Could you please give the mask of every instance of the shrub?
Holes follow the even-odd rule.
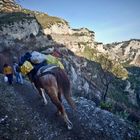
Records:
[[[128,73],[126,69],[118,62],[117,62],[114,60],[109,59],[109,56],[104,54],[99,54],[96,49],[91,48],[85,44],[81,44],[84,45],[86,46],[85,47],[84,52],[80,53],[83,54],[81,55],[90,60],[93,60],[101,64],[102,68],[106,71],[113,73],[117,78],[125,79],[128,78]]]
[[[100,106],[100,108],[105,110],[112,111],[113,107],[111,103],[105,102],[101,102],[99,106]]]
[[[116,115],[126,120],[128,118],[129,114],[129,113],[125,111],[120,111],[122,112],[116,112]]]
[[[29,20],[34,18],[32,17],[31,17],[24,13],[20,12],[13,12],[15,13],[10,13],[4,16],[0,17],[0,22],[1,20],[0,25],[11,25],[15,22],[18,22],[24,20],[24,19],[28,19]]]
[[[96,50],[91,48],[88,46],[86,46],[86,44],[81,42],[82,43],[78,44],[80,45],[80,44],[85,45],[84,52],[82,52],[82,55],[86,58],[90,60],[95,60],[96,54],[97,56],[97,51]]]

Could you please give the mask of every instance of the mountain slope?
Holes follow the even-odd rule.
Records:
[[[115,114],[127,119],[140,123],[139,110],[139,74],[135,75],[133,74],[134,70],[131,70],[128,74],[127,80],[120,77],[114,74],[110,69],[111,67],[116,72],[123,75],[122,69],[127,70],[122,67],[121,63],[124,64],[122,57],[124,52],[129,52],[130,48],[130,45],[128,50],[127,48],[129,42],[117,43],[113,45],[104,46],[100,43],[96,43],[94,39],[95,33],[91,31],[86,28],[76,29],[71,29],[68,24],[68,22],[62,19],[57,17],[53,17],[41,12],[33,11],[21,8],[20,11],[11,13],[7,12],[0,12],[0,69],[1,70],[4,63],[8,63],[12,65],[13,60],[17,60],[26,52],[35,50],[41,52],[47,52],[48,48],[58,53],[59,58],[64,65],[69,77],[72,84],[72,90],[77,102],[78,107],[81,112],[73,117],[78,117],[74,119],[76,127],[73,131],[75,131],[75,135],[72,134],[72,139],[74,136],[78,139],[79,138],[78,133],[84,133],[79,137],[84,139],[84,135],[87,133],[83,130],[87,130],[89,136],[93,136],[92,132],[95,133],[97,138],[100,138],[100,136],[105,136],[105,138],[113,138],[114,131],[117,131],[115,137],[117,134],[121,138],[125,137],[124,134],[128,135],[125,128],[122,136],[117,133],[120,133],[119,126],[123,127],[118,118],[112,125],[109,121],[110,117],[103,118],[107,113],[95,107],[94,101],[96,105],[107,110],[111,111]],[[78,131],[77,118],[81,118],[82,125],[80,126],[80,130]],[[30,96],[28,95],[23,97],[28,99],[34,98],[33,94]],[[31,109],[33,105],[39,111],[41,108],[31,103]],[[84,123],[89,119],[91,120],[90,124]],[[46,136],[48,133],[45,134],[42,127],[39,131],[43,131],[44,135]],[[102,102],[105,95],[107,96],[105,102]],[[45,110],[41,115],[47,116]],[[112,49],[115,48],[117,53],[115,54]],[[17,86],[16,88],[20,90],[20,88],[24,90],[23,88]],[[85,124],[91,129],[88,130],[85,126]],[[49,133],[53,133],[52,130],[56,131],[52,128]],[[135,52],[135,47],[132,47],[133,52]],[[30,103],[25,98],[26,104]],[[103,120],[99,120],[96,117],[102,118]],[[109,54],[107,56],[104,50]],[[115,55],[118,55],[117,60],[116,59]],[[116,48],[115,45],[121,46]],[[28,87],[28,85],[25,85],[24,88]],[[121,55],[119,54],[119,50],[121,51]],[[133,131],[137,131],[135,127]],[[93,112],[93,115],[88,112]],[[83,118],[80,116],[84,114]],[[113,114],[113,121],[115,116]],[[113,66],[117,63],[116,67]],[[55,124],[52,120],[51,123]],[[86,138],[90,139],[87,135]],[[135,43],[129,43],[134,45]],[[89,105],[92,108],[88,108]],[[110,123],[110,129],[108,129]],[[81,128],[81,126],[85,128],[84,129]],[[97,133],[95,132],[97,127]],[[98,60],[95,58],[100,58]],[[34,129],[37,131],[37,128]],[[27,117],[25,114],[25,118]],[[137,125],[134,123],[136,127]],[[131,57],[131,50],[130,55]]]
[[[102,45],[104,44],[97,45],[97,49],[101,52],[105,53],[106,54],[108,53],[110,55],[111,59],[114,59],[119,61],[123,64],[124,64],[128,66],[128,65],[132,65],[140,67],[140,39],[131,39],[131,40],[120,42],[118,42],[110,44]]]
[[[56,109],[53,104],[49,101],[48,105],[46,107],[44,104],[41,97],[37,94],[36,90],[34,90],[29,82],[25,81],[24,85],[16,85],[15,83],[13,87],[8,87],[7,83],[3,83],[1,75],[0,77],[0,84],[1,86],[0,91],[2,95],[0,99],[0,110],[2,113],[0,116],[0,124],[1,128],[0,133],[0,138],[5,139],[20,139],[22,136],[22,139],[46,139],[44,140],[57,139],[55,140],[64,139],[64,140],[71,139],[76,140],[80,139],[84,140],[89,139],[102,139],[106,140],[111,139],[115,140],[120,139],[120,140],[127,139],[139,139],[140,134],[135,127],[127,123],[123,120],[108,112],[100,109],[96,107],[95,103],[91,101],[84,98],[75,98],[76,103],[77,107],[77,112],[73,112],[64,100],[63,103],[70,118],[74,125],[74,128],[70,131],[66,130],[66,126],[60,118],[60,116],[55,116]]]

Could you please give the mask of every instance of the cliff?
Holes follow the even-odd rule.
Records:
[[[135,122],[140,123],[139,112],[138,108],[139,106],[139,89],[137,88],[139,84],[139,69],[136,69],[137,75],[133,74],[134,70],[130,69],[131,72],[127,73],[127,79],[122,79],[113,73],[112,74],[112,69],[119,74],[123,73],[122,69],[126,70],[121,64],[130,61],[136,64],[139,60],[139,40],[133,40],[116,43],[105,45],[101,43],[95,42],[95,33],[86,28],[75,29],[71,29],[67,21],[61,18],[50,16],[48,14],[36,11],[32,11],[21,7],[19,11],[7,12],[1,12],[0,15],[0,69],[2,72],[2,67],[4,63],[8,63],[12,65],[13,60],[18,60],[20,56],[26,52],[35,50],[44,53],[48,51],[48,49],[53,50],[59,53],[59,58],[63,63],[71,81],[73,94],[79,106],[80,111],[87,113],[87,119],[81,118],[81,121],[85,122],[91,119],[91,122],[88,123],[88,128],[90,127],[89,135],[90,134],[95,131],[96,138],[100,138],[101,132],[106,138],[114,138],[113,133],[117,138],[118,134],[120,139],[127,137],[130,139],[138,136],[138,132],[135,127],[133,128],[131,136],[129,138],[129,123],[125,122],[125,125],[123,125],[123,121],[115,118],[116,115],[120,116],[124,119],[128,119]],[[109,115],[109,112],[105,112],[95,106],[105,109],[114,113],[115,115]],[[126,128],[122,135],[118,133],[122,130],[118,130],[119,126],[122,128]],[[96,116],[103,118],[98,120],[93,123],[92,122]],[[106,103],[102,102],[103,97],[106,93]],[[82,111],[83,106],[88,106],[90,107]],[[89,117],[92,114],[88,113],[92,110],[93,114],[91,118]],[[2,5],[4,9],[6,3]],[[111,129],[106,129],[110,126],[111,124]],[[114,127],[116,123],[118,127]],[[102,116],[106,116],[105,118],[100,117]],[[138,128],[140,126],[134,125]],[[78,116],[81,117],[82,113]],[[91,105],[94,108],[90,108]],[[42,127],[46,128],[46,125]],[[57,132],[62,130],[56,130]],[[107,63],[108,65],[103,65]],[[112,68],[110,71],[110,66]],[[108,121],[105,120],[106,117]],[[82,139],[84,136],[82,134]],[[100,115],[96,115],[99,113]],[[97,128],[97,130],[93,128]],[[118,131],[115,133],[117,129]],[[133,136],[133,132],[135,133]]]
[[[17,12],[21,11],[21,6],[20,6],[17,4],[16,4],[14,0],[0,0],[0,12],[6,13],[5,12],[7,13],[12,12]]]
[[[96,46],[99,52],[101,52],[105,54],[107,54],[107,52],[110,56],[112,60],[113,59],[120,61],[123,64],[124,63],[128,65],[132,65],[140,67],[140,40],[138,39],[131,39],[131,40],[120,42],[118,42],[110,44],[102,45],[104,44],[97,44]]]

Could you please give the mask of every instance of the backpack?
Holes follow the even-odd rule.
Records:
[[[43,62],[44,60],[45,62],[45,55],[36,51],[33,51],[31,54],[30,61],[34,64],[38,64]]]

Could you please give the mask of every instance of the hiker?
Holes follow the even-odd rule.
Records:
[[[13,81],[13,71],[11,66],[6,63],[5,63],[3,67],[3,73],[6,77],[7,75],[8,81],[8,83],[11,85]]]
[[[16,75],[16,83],[24,84],[23,83],[23,78],[20,71],[19,65],[15,62],[14,62],[13,66],[15,77]]]

